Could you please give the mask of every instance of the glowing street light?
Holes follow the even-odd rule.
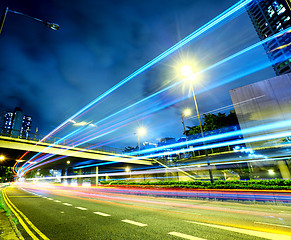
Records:
[[[275,173],[273,169],[269,169],[268,171],[269,175],[274,175]]]
[[[69,159],[66,163],[69,165],[70,163]]]
[[[129,173],[130,178],[129,176],[130,179],[131,177],[131,169],[128,167],[126,167],[125,170],[125,172]]]
[[[190,109],[186,109],[182,112],[181,113],[182,123],[183,127],[186,140],[186,142],[188,141],[187,138],[186,130],[185,126],[184,117],[190,116],[191,115],[191,111]],[[187,149],[188,147],[188,142],[187,144]]]
[[[196,75],[193,73],[192,68],[190,65],[185,65],[181,67],[180,72],[182,76],[187,77],[187,79],[191,80],[190,86],[191,86],[192,93],[195,106],[199,123],[200,131],[203,139],[204,139],[204,135],[201,122],[200,116],[196,99],[193,85],[192,81],[196,79]],[[207,162],[209,173],[210,179],[213,184],[213,177],[211,168],[207,149],[205,149],[206,160]],[[205,143],[203,140],[203,145],[205,145]]]
[[[34,20],[42,23],[47,27],[53,30],[57,30],[59,29],[59,25],[58,24],[49,22],[36,18],[23,13],[11,10],[7,7],[5,8],[7,9],[5,9],[1,18],[0,27],[0,34],[1,34],[5,19],[8,12],[10,12],[16,14],[21,15]]]
[[[138,141],[139,153],[140,151],[140,137],[144,136],[146,133],[147,132],[145,128],[144,127],[140,127],[137,131]]]
[[[5,156],[4,155],[0,155],[0,161],[4,161],[5,160]]]

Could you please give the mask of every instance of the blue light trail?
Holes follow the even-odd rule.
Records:
[[[72,121],[80,115],[92,107],[98,102],[123,85],[128,82],[132,79],[150,68],[183,46],[189,42],[200,36],[216,26],[229,18],[234,17],[234,15],[239,13],[245,7],[253,0],[241,0],[225,11],[201,27],[168,49],[146,64],[127,77],[98,97],[91,102],[76,113],[61,124],[43,138],[38,142],[41,142],[48,138],[55,133]]]

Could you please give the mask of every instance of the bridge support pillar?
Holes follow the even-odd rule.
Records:
[[[83,177],[79,177],[78,176],[77,181],[78,186],[83,184]],[[78,175],[82,175],[83,173],[82,169],[79,169],[78,171]]]
[[[96,174],[96,175],[95,177],[91,177],[90,179],[91,183],[91,186],[97,186],[98,184],[98,167],[91,167],[91,174]]]
[[[278,165],[282,178],[288,180],[290,179],[290,173],[286,160],[280,160],[279,162],[278,160]]]

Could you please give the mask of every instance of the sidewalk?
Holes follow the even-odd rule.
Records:
[[[9,219],[6,215],[4,210],[2,209],[0,209],[0,239],[3,240],[19,240],[19,239],[16,234],[11,223],[10,223]]]

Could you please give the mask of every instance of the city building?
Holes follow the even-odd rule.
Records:
[[[271,158],[265,162],[252,162],[253,169],[255,168],[264,167],[266,163],[272,166],[278,166],[282,177],[286,179],[290,179],[290,170],[287,166],[291,164],[291,161],[280,157],[283,154],[290,154],[285,150],[280,150],[280,148],[291,143],[291,136],[287,135],[291,130],[291,126],[289,122],[291,118],[291,73],[282,75],[261,81],[248,85],[231,90],[230,91],[231,98],[233,103],[246,144],[247,148],[252,152],[257,151],[261,151],[267,153],[267,156],[259,154],[257,158]],[[278,160],[272,160],[272,158],[276,159],[277,156],[279,156]],[[256,158],[255,154],[250,158]],[[269,152],[265,150],[269,148]]]
[[[290,73],[257,82],[231,90],[230,91],[231,97],[240,126],[242,130],[243,136],[245,139],[260,135],[268,134],[291,130],[291,126],[286,126],[282,125],[282,127],[271,128],[272,124],[283,122],[291,119],[291,73]],[[247,146],[253,148],[259,146],[270,146],[288,141],[286,138],[276,138],[276,139],[257,142],[252,142],[246,143]],[[270,126],[270,127],[257,132],[248,132],[247,129],[254,128],[261,125]]]
[[[248,6],[247,10],[253,24],[258,35],[261,40],[263,40],[288,28],[291,27],[291,0],[253,0]],[[264,47],[269,58],[271,62],[276,75],[280,75],[285,74],[291,72],[291,33],[290,31],[264,44]]]
[[[1,131],[2,135],[14,137],[18,137],[27,139],[31,130],[32,118],[31,116],[26,116],[20,108],[16,107],[14,112],[10,112],[10,111],[3,114],[2,119],[2,127]]]

